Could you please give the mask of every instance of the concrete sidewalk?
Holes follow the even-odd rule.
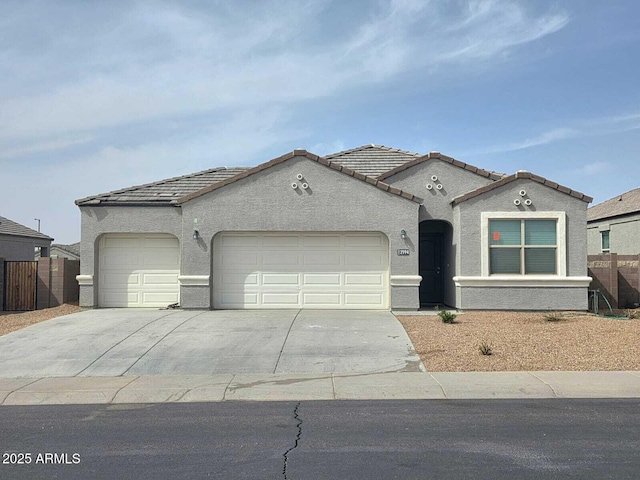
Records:
[[[97,377],[0,378],[0,405],[97,404],[242,401],[404,399],[516,399],[553,398],[640,398],[640,371],[622,372],[494,372],[438,373],[409,372],[403,373],[301,374],[234,374],[169,376],[160,375]]]

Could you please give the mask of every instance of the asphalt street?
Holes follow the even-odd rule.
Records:
[[[324,479],[462,479],[534,479],[547,478],[614,479],[637,478],[640,467],[640,400],[587,400],[552,399],[546,400],[518,400],[243,402],[172,404],[25,406],[0,407],[1,452],[0,479],[137,479]]]

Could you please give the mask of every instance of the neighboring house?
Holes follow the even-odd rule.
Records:
[[[322,157],[299,149],[253,168],[218,168],[77,200],[82,220],[80,304],[87,307],[157,307],[178,302],[183,308],[301,308],[416,309],[423,305],[444,304],[463,309],[586,309],[588,281],[586,262],[586,212],[590,197],[523,170],[508,176],[480,169],[436,152],[422,155],[380,146],[370,145]]]
[[[44,257],[49,256],[49,251],[53,238],[1,216],[0,217],[0,257],[7,261],[34,261],[37,247],[42,253]]]
[[[630,191],[614,197],[592,207],[587,210],[587,229],[588,255],[594,255],[604,253],[616,253],[622,255],[633,255],[640,254],[640,187]]]
[[[51,258],[63,258],[71,260],[80,260],[80,242],[68,245],[60,244],[51,244],[50,255]],[[36,258],[40,257],[39,253],[36,253]]]

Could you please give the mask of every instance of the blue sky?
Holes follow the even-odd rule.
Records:
[[[372,143],[423,153],[436,150],[482,168],[510,173],[523,168],[595,197],[594,204],[640,186],[640,2],[607,0],[561,1],[461,0],[457,1],[397,0],[364,1],[292,0],[241,2],[115,1],[103,2],[6,0],[0,6],[0,214],[35,229],[34,217],[42,219],[42,230],[61,244],[80,240],[80,214],[73,200],[94,194],[220,166],[254,166],[298,147],[321,155]]]

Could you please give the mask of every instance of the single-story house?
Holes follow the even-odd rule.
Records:
[[[443,304],[461,309],[587,309],[586,212],[590,197],[524,170],[507,176],[478,168],[436,152],[422,155],[381,146],[369,145],[322,157],[299,149],[252,168],[217,168],[76,200],[81,212],[81,244],[80,305],[87,307],[157,307],[178,302],[182,308],[247,309],[254,308],[417,309],[421,306]]]
[[[66,245],[67,244],[52,244],[50,250],[49,256],[52,258],[62,258],[72,260],[80,260],[80,241],[75,243]],[[40,256],[37,251],[36,258],[39,258]]]
[[[11,220],[0,215],[0,257],[6,261],[34,261],[35,257],[36,249],[40,250],[42,256],[49,256],[50,247],[53,238]]]
[[[640,187],[595,205],[587,210],[587,233],[588,255],[594,255],[605,253],[616,253],[622,255],[633,255],[640,254]]]

